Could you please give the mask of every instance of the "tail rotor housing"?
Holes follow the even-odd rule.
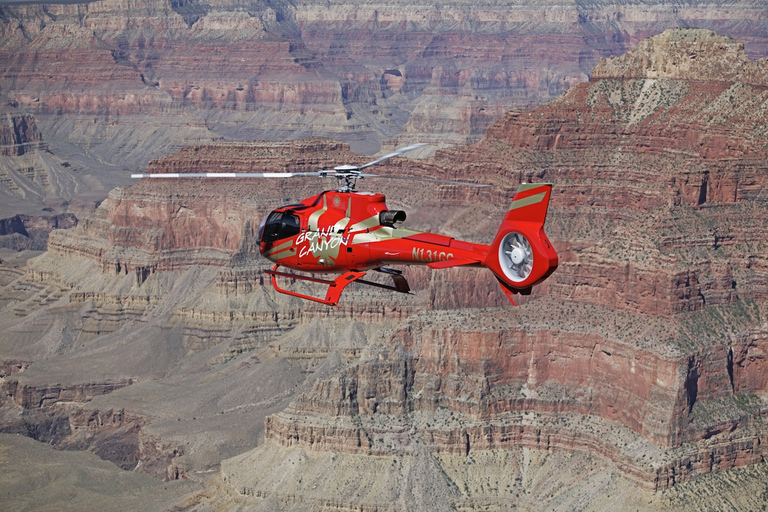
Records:
[[[530,183],[520,185],[495,237],[484,263],[497,277],[506,293],[529,293],[530,287],[548,277],[558,267],[558,256],[544,231],[544,227],[552,186],[548,183]]]

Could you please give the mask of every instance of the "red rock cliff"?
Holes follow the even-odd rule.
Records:
[[[764,86],[717,74],[718,69],[704,64],[696,79],[605,77],[575,87],[545,107],[510,114],[490,128],[486,139],[470,147],[439,151],[434,158],[415,162],[405,159],[390,162],[386,172],[451,179],[473,179],[494,185],[490,190],[470,191],[451,186],[365,185],[388,192],[390,206],[408,210],[410,227],[444,231],[469,240],[488,241],[520,181],[551,180],[555,188],[546,228],[562,259],[557,272],[516,309],[510,309],[490,276],[474,269],[437,272],[407,269],[416,294],[402,299],[360,292],[339,310],[298,305],[278,316],[260,281],[253,237],[255,222],[271,208],[317,192],[317,182],[225,182],[145,181],[113,193],[94,216],[74,229],[52,233],[49,258],[93,258],[109,273],[135,272],[139,283],[164,271],[198,265],[230,265],[216,278],[218,296],[260,297],[258,313],[185,309],[177,314],[186,320],[187,349],[206,350],[221,333],[206,338],[205,321],[230,323],[241,315],[271,334],[287,324],[304,328],[280,340],[258,357],[289,357],[305,361],[336,351],[334,366],[327,368],[283,410],[266,419],[266,437],[279,445],[380,455],[405,452],[418,442],[435,452],[460,453],[520,445],[545,450],[582,450],[608,457],[630,478],[649,489],[662,489],[707,472],[761,461],[768,437],[763,422],[765,411],[768,295],[765,244],[766,138],[760,116],[766,102]],[[227,143],[191,148],[150,164],[148,172],[309,170],[335,163],[359,163],[344,145],[320,139],[287,143]],[[738,44],[707,32],[665,33],[635,51],[664,52],[665,44],[686,55],[721,45],[724,53],[709,55],[714,63],[736,54],[731,66],[763,67],[742,58]],[[381,324],[375,335],[328,334],[348,319]],[[112,298],[103,293],[104,318]],[[626,62],[645,62],[632,52]],[[89,300],[97,295],[79,294],[77,300]],[[303,325],[320,316],[324,322]]]
[[[492,203],[499,203],[515,181],[547,180],[556,183],[547,229],[563,260],[557,272],[537,291],[548,296],[531,302],[518,312],[460,313],[414,317],[390,338],[373,347],[339,376],[324,380],[267,422],[267,435],[282,445],[367,453],[387,453],[390,436],[415,429],[434,443],[433,449],[460,452],[522,444],[538,448],[590,449],[618,462],[629,477],[656,490],[704,473],[763,460],[766,432],[762,427],[766,332],[762,322],[768,298],[765,260],[762,194],[766,181],[763,84],[738,80],[761,75],[765,63],[746,60],[739,43],[704,31],[666,32],[615,62],[645,63],[644,52],[699,55],[697,79],[628,77],[644,75],[605,76],[577,86],[544,108],[510,114],[489,129],[487,139],[465,150],[438,153],[434,161],[446,176],[481,178],[498,186]],[[664,447],[664,456],[642,459],[654,446]],[[734,70],[723,76],[724,61]],[[720,53],[699,52],[703,49],[720,48]],[[683,74],[667,66],[669,76]],[[647,446],[636,453],[627,446]]]
[[[169,2],[165,0],[108,0],[88,3],[4,6],[0,34],[0,77],[4,95],[47,121],[48,137],[60,138],[136,169],[163,151],[144,145],[148,133],[166,130],[170,116],[176,131],[167,133],[171,147],[224,137],[278,140],[317,134],[353,142],[353,148],[370,152],[392,137],[438,143],[464,143],[481,139],[485,129],[507,109],[540,105],[587,78],[591,67],[602,57],[623,53],[644,38],[680,24],[710,28],[745,40],[751,55],[764,55],[768,42],[765,35],[766,15],[760,3],[735,6],[712,0],[692,6],[670,6],[663,2],[638,5],[599,1],[586,4],[566,0],[542,3],[520,0],[503,5],[492,2],[453,2],[449,7],[417,2],[333,4],[308,1],[291,4],[251,4],[246,10],[229,2]],[[125,139],[118,153],[111,144],[117,132]]]

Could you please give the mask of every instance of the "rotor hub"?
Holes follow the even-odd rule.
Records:
[[[515,247],[511,252],[510,257],[511,262],[512,261],[513,265],[520,265],[525,259],[525,254],[523,250],[519,247]]]
[[[336,172],[335,176],[339,183],[339,192],[354,192],[356,185],[357,178],[362,178],[362,172],[357,168],[350,166],[341,166],[334,169]]]

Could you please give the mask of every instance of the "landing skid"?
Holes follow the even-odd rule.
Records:
[[[408,284],[401,271],[383,268],[377,268],[373,270],[392,276],[394,285],[387,285],[361,279],[367,272],[351,271],[346,272],[333,280],[328,280],[284,272],[278,272],[279,264],[272,269],[264,272],[271,275],[272,283],[275,290],[284,294],[332,306],[337,306],[343,291],[350,283],[355,282],[402,293],[409,293],[410,289]],[[296,279],[328,285],[328,289],[324,299],[286,290],[278,286],[276,276]]]

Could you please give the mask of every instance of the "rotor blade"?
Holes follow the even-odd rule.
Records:
[[[395,152],[385,155],[373,161],[360,166],[357,169],[361,170],[373,165],[380,163],[384,161],[393,157],[401,155],[409,151],[428,145],[429,144],[423,143],[418,143],[397,149]]]
[[[285,178],[299,176],[320,176],[321,172],[304,172],[286,173],[268,172],[266,173],[163,173],[141,174],[132,174],[130,178]]]
[[[395,176],[368,174],[362,174],[358,177],[365,178],[378,178],[393,179],[417,181],[421,181],[439,183],[459,185],[480,188],[485,188],[490,187],[490,185],[484,184],[446,180],[416,177]]]

